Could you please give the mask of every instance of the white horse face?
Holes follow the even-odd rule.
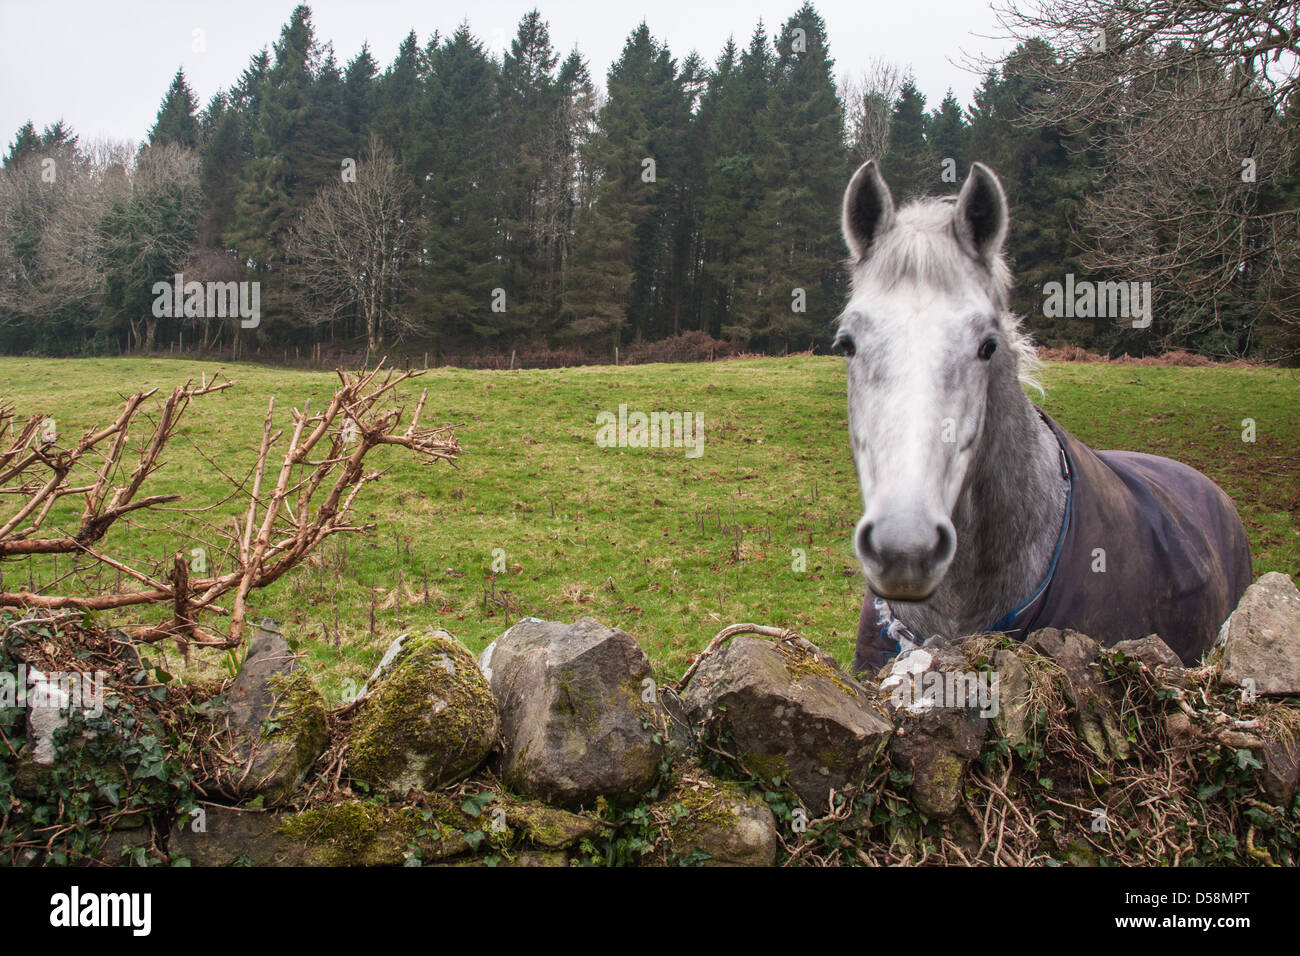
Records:
[[[871,161],[856,172],[844,197],[844,234],[854,258],[853,291],[841,319],[835,343],[846,356],[851,444],[865,507],[855,535],[855,548],[872,592],[888,600],[926,600],[940,584],[957,550],[952,516],[983,434],[991,377],[1001,372],[1015,376],[1014,357],[1001,336],[998,280],[1006,222],[1005,199],[994,175],[977,163],[956,202],[928,201],[897,211],[876,165]]]

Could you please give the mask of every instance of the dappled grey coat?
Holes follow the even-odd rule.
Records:
[[[1253,578],[1247,534],[1231,499],[1208,478],[1186,465],[1159,456],[1123,451],[1094,451],[1042,413],[1060,443],[1070,486],[1065,524],[1053,566],[1035,594],[990,627],[1020,639],[1043,627],[1073,628],[1107,645],[1156,633],[1189,665],[1194,664],[1216,639],[1218,631]],[[860,617],[854,672],[877,669],[910,643],[922,643],[893,618],[888,606],[868,591]]]

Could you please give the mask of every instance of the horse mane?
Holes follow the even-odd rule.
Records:
[[[1017,375],[1022,386],[1036,391],[1043,400],[1047,395],[1039,377],[1044,364],[1029,333],[1022,328],[1023,318],[1019,315],[1008,310],[1002,313],[1001,324],[1009,345],[1016,356],[1017,364]]]
[[[1017,376],[1022,385],[1046,397],[1039,376],[1043,363],[1029,333],[1023,329],[1023,318],[1010,310],[1009,303],[1012,275],[1004,257],[1000,253],[988,268],[978,263],[957,243],[952,227],[956,197],[916,199],[898,209],[893,226],[878,237],[865,261],[856,268],[855,277],[869,277],[877,287],[889,289],[906,280],[958,293],[972,282],[981,286],[999,311],[1001,328],[1008,345],[1016,356]]]

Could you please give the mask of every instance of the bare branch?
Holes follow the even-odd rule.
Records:
[[[170,621],[133,628],[137,640],[173,639],[184,645],[231,647],[241,642],[251,593],[277,581],[332,535],[371,529],[351,520],[351,508],[362,488],[381,474],[365,470],[366,457],[376,448],[387,444],[406,448],[424,462],[454,462],[460,450],[452,425],[430,427],[419,424],[429,394],[424,390],[405,429],[400,428],[403,410],[390,406],[398,386],[424,372],[385,370],[382,360],[374,369],[355,373],[339,372],[340,385],[322,412],[293,409],[289,438],[274,474],[267,472],[272,450],[286,433],[275,427],[275,401],[269,402],[250,488],[241,484],[249,501],[224,553],[234,560],[234,568],[224,573],[194,578],[180,553],[173,554],[167,581],[93,546],[123,517],[177,500],[179,495],[136,496],[149,476],[160,467],[159,458],[193,398],[230,387],[234,382],[191,383],[174,389],[163,403],[149,439],[141,444],[133,470],[124,479],[116,480],[126,448],[125,435],[152,391],[131,395],[113,425],[88,431],[72,450],[40,445],[41,429],[26,425],[15,434],[13,407],[0,404],[0,460],[11,480],[1,491],[17,494],[21,503],[0,528],[0,559],[26,554],[82,554],[144,586],[142,590],[117,590],[93,595],[50,595],[24,591],[0,593],[0,606],[100,610],[170,604]],[[94,484],[79,486],[87,501],[78,531],[55,537],[33,538],[52,502],[69,491],[69,478],[93,453],[101,457]],[[224,636],[201,629],[198,623],[203,613],[230,617]],[[229,610],[216,602],[234,592]],[[181,511],[200,515],[210,509],[199,507]]]

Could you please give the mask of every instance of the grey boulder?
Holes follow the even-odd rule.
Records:
[[[505,785],[519,793],[568,808],[590,805],[603,796],[615,802],[634,801],[653,785],[666,752],[666,725],[648,657],[632,636],[587,617],[570,624],[528,618],[514,625],[484,651],[478,663],[500,705],[503,745],[500,770]]]
[[[305,780],[311,768],[330,741],[324,699],[279,631],[269,622],[262,623],[250,641],[244,664],[226,696],[225,713],[232,736],[238,765],[230,774],[228,785],[239,798],[261,794],[268,806],[286,802],[292,792]]]
[[[1234,612],[1224,624],[1220,638],[1225,645],[1221,680],[1234,686],[1248,688],[1259,694],[1274,695],[1300,695],[1300,592],[1289,576],[1278,572],[1271,572],[1263,575],[1247,589]]]
[[[872,691],[841,669],[836,661],[802,638],[776,642],[739,634],[700,664],[682,698],[703,742],[732,756],[742,768],[768,781],[776,779],[792,789],[806,805],[821,813],[830,807],[831,791],[841,792],[862,782],[869,768],[894,731]]]

